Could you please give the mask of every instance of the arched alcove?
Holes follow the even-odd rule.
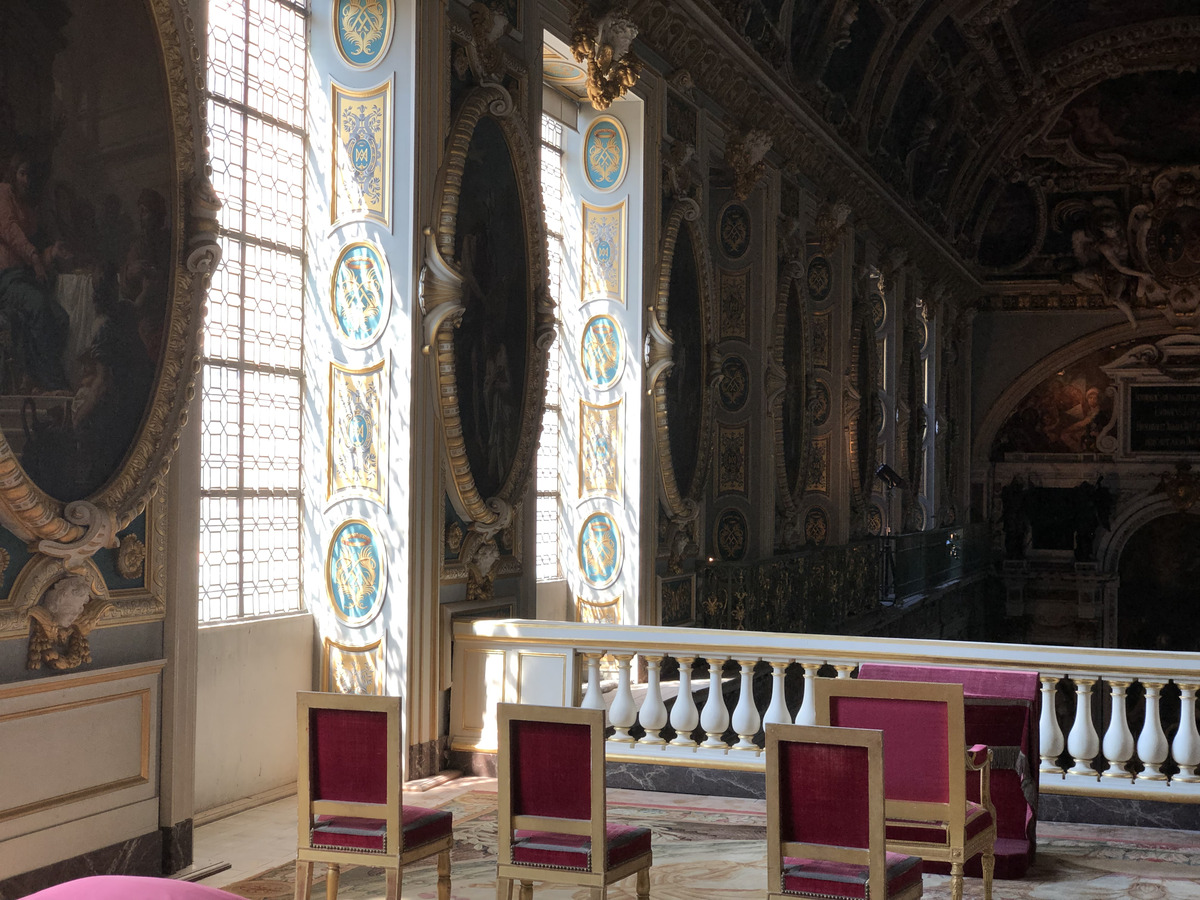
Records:
[[[1194,550],[1200,543],[1200,516],[1187,512],[1172,511],[1144,523],[1128,537],[1120,553],[1117,569],[1120,578],[1117,605],[1117,646],[1124,648],[1190,651],[1200,649],[1200,559]]]

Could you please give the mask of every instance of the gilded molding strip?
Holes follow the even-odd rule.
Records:
[[[325,636],[323,643],[323,661],[321,677],[321,691],[345,694],[370,695],[380,696],[384,694],[385,662],[383,637],[365,645],[357,646],[339,642]]]
[[[387,360],[382,360],[372,366],[355,370],[330,362],[327,456],[327,505],[344,499],[361,498],[386,507],[386,469],[387,463],[386,440],[388,416],[388,383]]]
[[[332,226],[337,227],[347,222],[364,219],[377,222],[386,228],[390,228],[392,194],[393,139],[392,110],[393,78],[382,84],[365,90],[352,90],[333,82],[331,86],[333,141],[331,208]]]
[[[579,415],[578,465],[579,499],[602,497],[623,503],[622,463],[624,454],[624,436],[622,414],[623,399],[604,405],[593,404],[581,399]]]
[[[584,268],[582,282],[582,301],[608,299],[624,303],[626,268],[625,259],[627,244],[626,219],[626,202],[605,208],[583,201],[583,252]]]

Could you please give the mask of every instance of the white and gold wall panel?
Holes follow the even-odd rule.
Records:
[[[367,90],[352,90],[334,82],[331,89],[332,123],[334,132],[332,170],[332,223],[335,227],[352,220],[367,219],[390,228],[392,199],[392,108],[392,79]]]
[[[354,370],[331,362],[329,378],[328,455],[328,504],[350,498],[362,498],[386,508],[386,452],[388,377],[386,359],[371,366]]]
[[[323,643],[323,654],[321,684],[321,691],[346,694],[379,696],[384,694],[384,684],[385,666],[383,637],[361,646],[344,643],[325,637]]]
[[[626,242],[626,203],[603,207],[593,205],[584,201],[583,206],[584,269],[583,298],[585,302],[594,299],[610,299],[625,302],[625,274],[627,265]]]
[[[621,502],[623,493],[621,462],[624,436],[623,421],[623,399],[607,404],[596,404],[581,400],[579,414],[579,499],[602,497]]]

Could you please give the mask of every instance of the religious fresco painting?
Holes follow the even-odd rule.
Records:
[[[623,125],[615,118],[608,116],[599,117],[589,126],[584,141],[584,167],[587,178],[592,187],[601,192],[611,191],[619,187],[627,171],[629,154],[628,140]]]
[[[341,57],[349,66],[359,69],[368,69],[376,66],[386,54],[391,41],[395,22],[395,9],[394,0],[337,0],[333,7],[333,24],[336,46]]]
[[[328,499],[330,503],[355,497],[372,501],[386,508],[385,472],[383,466],[388,457],[384,449],[387,419],[388,374],[385,359],[370,367],[361,369],[351,369],[335,363],[330,363],[328,462]]]
[[[604,390],[612,388],[621,377],[624,359],[623,331],[618,321],[610,315],[602,314],[591,318],[584,327],[580,351],[580,366],[589,384],[597,389]]]
[[[323,643],[324,663],[322,667],[321,691],[333,693],[376,696],[384,694],[384,679],[385,671],[383,638],[361,646],[357,646],[336,641],[326,636]]]
[[[748,271],[743,269],[737,272],[721,271],[719,281],[719,297],[720,301],[719,322],[720,340],[735,339],[745,340],[747,336],[747,311]]]
[[[345,345],[358,349],[366,348],[377,340],[386,324],[391,302],[391,279],[384,252],[377,244],[369,241],[356,241],[343,248],[335,262],[330,293],[332,317],[338,334]]]
[[[529,335],[528,284],[524,206],[505,134],[494,118],[482,116],[472,134],[462,176],[454,254],[463,276],[463,314],[453,339],[462,432],[471,472],[481,498],[499,495],[516,458],[526,381]],[[517,224],[497,229],[496,221]]]
[[[588,585],[595,588],[605,588],[614,582],[619,575],[623,562],[623,546],[619,528],[614,518],[606,512],[596,512],[588,516],[581,527],[578,542],[578,560],[582,576]]]
[[[623,498],[622,470],[623,444],[624,435],[621,414],[622,400],[603,406],[581,400],[579,422],[579,498],[604,497],[620,502]]]
[[[98,4],[74,0],[13,0],[0,6],[0,32],[21,33],[22,40],[6,41],[0,59],[0,313],[6,324],[0,339],[0,406],[10,411],[3,419],[3,436],[31,480],[56,500],[70,501],[92,496],[116,474],[139,432],[159,370],[174,289],[176,229],[182,213],[172,205],[175,194],[171,115],[156,25],[144,1],[132,0]]]
[[[608,299],[624,302],[625,203],[607,207],[600,207],[583,202],[584,261],[583,286],[583,300]]]
[[[332,223],[335,227],[350,221],[366,219],[390,228],[392,165],[392,83],[390,79],[379,86],[364,90],[351,90],[333,82],[331,89],[334,135],[333,184],[331,209]]]
[[[386,551],[374,529],[362,519],[351,519],[342,523],[332,536],[326,558],[326,587],[333,610],[339,620],[350,626],[361,626],[372,620],[382,608],[387,585],[386,572]]]

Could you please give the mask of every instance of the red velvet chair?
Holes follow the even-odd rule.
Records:
[[[990,750],[980,744],[969,749],[965,746],[963,691],[962,685],[855,679],[813,679],[816,724],[883,731],[886,846],[890,851],[920,856],[923,860],[950,863],[952,900],[963,898],[963,863],[979,854],[981,858],[985,900],[991,900],[996,834],[995,812],[989,797]],[[979,779],[979,802],[967,800],[966,784],[969,772]]]
[[[402,762],[404,749],[400,698],[322,693],[298,693],[299,767],[298,779],[299,838],[295,900],[310,900],[313,862],[327,863],[326,900],[336,900],[341,865],[382,866],[386,871],[386,898],[400,900],[403,867],[437,853],[438,857],[438,900],[450,899],[450,852],[453,842],[451,812],[402,805]]]
[[[635,873],[638,900],[648,900],[649,872],[652,862],[650,830],[644,827],[606,822],[604,710],[499,704],[498,841],[497,900],[511,900],[513,880],[521,882],[521,900],[532,900],[532,881],[581,885],[590,888],[592,900],[607,898],[607,885]]]
[[[768,900],[785,900],[792,897],[914,900],[922,896],[922,863],[920,857],[886,852],[883,777],[883,734],[875,730],[770,724],[766,729],[766,782],[768,846]]]

